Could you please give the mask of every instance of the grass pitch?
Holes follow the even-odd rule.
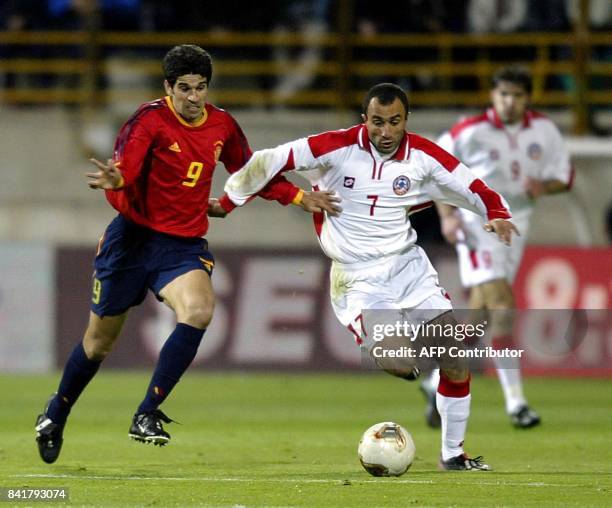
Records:
[[[612,498],[612,398],[609,380],[529,379],[525,386],[531,402],[543,417],[543,426],[525,431],[513,429],[503,411],[502,395],[496,379],[476,377],[472,384],[472,412],[465,449],[472,455],[483,454],[495,472],[437,472],[440,434],[424,426],[423,401],[416,385],[377,373],[339,375],[187,374],[163,408],[168,415],[182,423],[167,426],[173,441],[164,448],[132,442],[127,436],[130,419],[149,381],[149,373],[122,374],[103,370],[88,388],[70,416],[61,457],[54,465],[44,464],[38,456],[34,440],[33,421],[58,380],[58,376],[0,376],[0,430],[0,488],[69,488],[70,501],[64,504],[79,506],[328,506],[609,506]],[[374,422],[396,420],[411,431],[417,447],[416,460],[408,473],[399,478],[372,478],[361,468],[355,451],[362,432]],[[49,502],[13,502],[0,506],[57,505]]]

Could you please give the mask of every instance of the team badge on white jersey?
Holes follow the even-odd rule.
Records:
[[[528,156],[533,160],[539,160],[542,156],[542,146],[538,143],[531,143],[528,147]]]
[[[404,175],[399,175],[393,182],[393,190],[396,195],[401,196],[406,194],[410,188],[410,181],[408,177]]]

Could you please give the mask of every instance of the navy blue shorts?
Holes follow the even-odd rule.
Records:
[[[182,274],[198,269],[212,275],[214,259],[208,249],[208,242],[202,238],[183,238],[160,233],[132,223],[119,214],[108,226],[103,237],[94,263],[95,267],[91,310],[100,317],[118,315],[124,313],[131,307],[142,303],[149,288],[160,301],[159,293],[167,284]]]

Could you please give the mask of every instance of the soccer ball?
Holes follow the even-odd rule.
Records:
[[[405,473],[410,467],[413,461],[416,449],[410,433],[400,425],[392,422],[382,422],[372,426],[365,431],[358,446],[358,454],[360,462],[366,471],[374,476],[399,476]]]

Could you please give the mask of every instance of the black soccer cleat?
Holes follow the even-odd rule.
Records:
[[[440,459],[439,468],[440,470],[449,471],[490,471],[491,467],[483,462],[483,457],[479,456],[474,458],[469,458],[465,453],[451,458],[445,461],[445,460]]]
[[[427,402],[425,410],[425,417],[427,425],[432,428],[441,428],[441,418],[436,405],[436,392],[428,390],[421,384],[420,389],[424,396]]]
[[[178,423],[168,417],[159,408],[152,411],[144,413],[135,414],[129,432],[129,437],[137,441],[145,443],[152,443],[158,446],[164,446],[170,441],[171,437],[164,429],[162,423]]]
[[[55,395],[52,395],[46,405],[42,414],[38,415],[35,428],[36,432],[36,439],[40,456],[43,461],[50,464],[55,462],[58,458],[63,444],[63,432],[65,424],[56,424],[46,415],[49,404]]]
[[[518,410],[510,415],[511,422],[514,427],[519,428],[527,429],[538,425],[541,423],[541,419],[539,415],[528,406],[526,404],[525,406],[521,406]]]

